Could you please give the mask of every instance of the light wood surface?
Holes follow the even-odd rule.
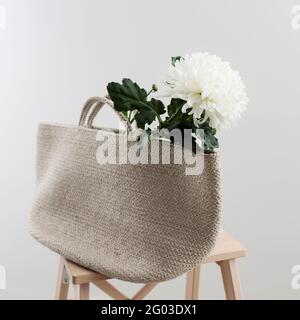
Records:
[[[92,282],[96,285],[96,286],[112,298],[116,300],[129,300],[129,298],[122,293],[111,284],[107,281],[103,280],[100,280]]]
[[[236,266],[236,261],[237,260],[233,259],[231,260],[227,260],[219,262],[217,263],[220,265],[223,281],[224,288],[227,301],[228,300],[242,300],[243,298],[239,274],[238,270]]]
[[[153,283],[149,283],[144,286],[135,296],[133,296],[132,300],[141,300],[145,298],[156,286],[158,284],[155,282],[151,282]]]
[[[75,295],[75,299],[78,300],[89,300],[90,298],[90,292],[89,283],[84,284],[74,285]]]
[[[55,299],[58,300],[66,300],[68,296],[69,286],[69,279],[65,278],[66,276],[65,271],[64,273],[65,267],[65,259],[61,257],[60,259],[59,266],[57,282],[56,288]]]
[[[101,274],[83,267],[79,265],[67,260],[63,258],[61,259],[63,259],[68,272],[71,278],[71,282],[74,284],[83,284],[100,280],[104,280],[109,279],[109,278]]]
[[[55,298],[59,300],[67,299],[69,287],[69,284],[73,284],[75,291],[75,299],[85,300],[89,300],[89,283],[93,284],[114,299],[119,300],[125,300],[130,299],[109,283],[109,278],[101,274],[85,268],[67,260],[61,257],[58,276],[58,279]],[[222,275],[226,299],[231,300],[237,300],[243,298],[238,270],[236,264],[236,259],[246,256],[246,249],[241,243],[225,231],[221,231],[215,247],[212,251],[210,255],[203,264],[212,263],[217,263],[220,267]],[[186,292],[185,296],[186,300],[197,300],[199,296],[200,276],[201,264],[187,273],[186,286]],[[132,300],[142,300],[158,283],[153,282],[146,284],[133,296]],[[70,282],[66,282],[66,276]]]
[[[226,232],[222,230],[220,233],[215,246],[207,260],[204,263],[218,262],[219,261],[234,259],[244,257],[246,256],[246,248],[237,240],[232,236]]]
[[[200,272],[201,266],[198,266],[187,273],[186,286],[186,300],[198,300],[199,296],[200,278]]]

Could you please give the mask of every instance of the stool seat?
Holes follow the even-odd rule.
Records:
[[[67,260],[63,258],[65,263],[65,268],[66,266],[67,270],[71,277],[70,281],[74,284],[82,284],[99,280],[104,280],[111,279],[101,274],[85,268],[79,265]]]
[[[221,231],[218,237],[215,247],[212,251],[209,256],[204,263],[209,263],[216,262],[244,257],[246,256],[246,249],[241,243],[228,233],[224,231]]]
[[[215,247],[207,259],[201,264],[215,263],[219,264],[221,268],[225,291],[227,299],[241,299],[241,293],[238,273],[234,263],[236,259],[246,256],[246,249],[241,243],[228,233],[224,231],[221,231],[218,237]],[[65,259],[66,258],[61,257],[59,276],[56,297],[58,299],[65,297],[67,287],[71,281],[71,283],[79,288],[78,298],[82,297],[81,292],[85,292],[84,297],[88,298],[86,285],[92,283],[104,291],[115,299],[129,299],[105,280],[112,279],[104,275],[88,269]],[[186,298],[193,300],[198,297],[200,270],[200,265],[189,272],[187,275]],[[138,299],[142,298],[154,288],[158,284],[153,282],[145,285],[133,299]]]

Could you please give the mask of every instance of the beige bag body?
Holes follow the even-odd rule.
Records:
[[[178,276],[188,271],[203,261],[214,246],[219,229],[220,215],[220,180],[217,154],[204,155],[204,173],[199,176],[186,176],[185,165],[165,164],[107,164],[101,165],[97,163],[96,156],[99,143],[95,137],[108,132],[92,127],[93,119],[104,104],[110,101],[105,98],[93,98],[88,101],[83,110],[79,126],[71,126],[40,124],[38,132],[37,176],[37,188],[31,213],[31,234],[39,242],[68,259],[83,266],[101,273],[109,277],[134,282],[142,283],[167,280]],[[125,135],[120,130],[116,135]]]

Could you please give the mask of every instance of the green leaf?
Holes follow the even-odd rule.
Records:
[[[173,98],[167,108],[168,113],[169,117],[173,116],[173,115],[178,113],[182,108],[186,101],[181,99],[175,98]]]
[[[145,129],[145,125],[148,124],[150,125],[155,119],[157,114],[161,115],[165,113],[165,107],[163,103],[159,100],[152,98],[151,101],[146,102],[150,109],[143,108],[138,110],[135,116],[135,119],[137,123],[137,126],[142,129]]]
[[[122,84],[112,82],[108,84],[107,89],[110,97],[114,104],[115,110],[125,113],[129,111],[138,110],[134,118],[137,122],[137,126],[142,129],[145,129],[146,124],[150,124],[154,121],[156,116],[161,122],[160,115],[165,113],[165,106],[160,100],[154,99],[150,101],[146,100],[148,95],[146,89],[140,88],[138,84],[129,79],[123,79]]]
[[[117,83],[113,82],[109,83],[107,87],[108,93],[114,104],[115,110],[125,112],[130,110],[131,111],[136,109],[135,106],[141,101],[145,101],[147,96],[146,90],[141,88],[135,83],[129,79],[123,79],[122,84]]]
[[[148,103],[150,103],[152,107],[156,112],[157,113],[161,115],[165,113],[165,107],[162,101],[152,98],[150,102]]]
[[[134,118],[136,120],[137,126],[137,127],[141,129],[145,129],[146,124],[148,124],[150,125],[155,119],[156,118],[155,113],[151,112],[152,111],[146,110],[140,111],[138,110]]]
[[[179,129],[183,132],[184,129],[193,129],[193,127],[192,123],[187,122],[183,121],[179,121],[177,122],[172,124],[165,127],[167,129],[170,131],[174,129]]]
[[[171,59],[173,67],[174,65],[175,67],[176,62],[181,60],[182,59],[184,58],[180,56],[175,56],[177,57],[172,57]]]
[[[203,128],[204,130],[204,143],[205,151],[212,152],[214,151],[214,149],[219,147],[219,143],[218,140],[215,135],[216,134],[216,130],[215,129],[210,127],[211,126],[207,126]]]
[[[187,123],[189,122],[191,117],[186,113],[182,113],[182,108],[186,101],[181,99],[175,98],[173,98],[167,108],[168,112],[168,116],[165,121],[162,127],[166,127],[171,126],[178,122]]]

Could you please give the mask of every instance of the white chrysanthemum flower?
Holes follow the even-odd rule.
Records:
[[[184,112],[191,108],[190,114],[193,114],[195,125],[199,126],[201,116],[204,110],[206,116],[204,121],[209,117],[211,126],[217,129],[224,129],[232,127],[240,117],[242,112],[245,110],[248,100],[244,84],[238,72],[231,69],[230,64],[221,60],[219,57],[205,53],[197,53],[188,55],[181,59],[176,61],[175,66],[170,66],[166,76],[166,83],[169,88],[169,95],[173,98],[179,98],[187,101],[182,110]]]

